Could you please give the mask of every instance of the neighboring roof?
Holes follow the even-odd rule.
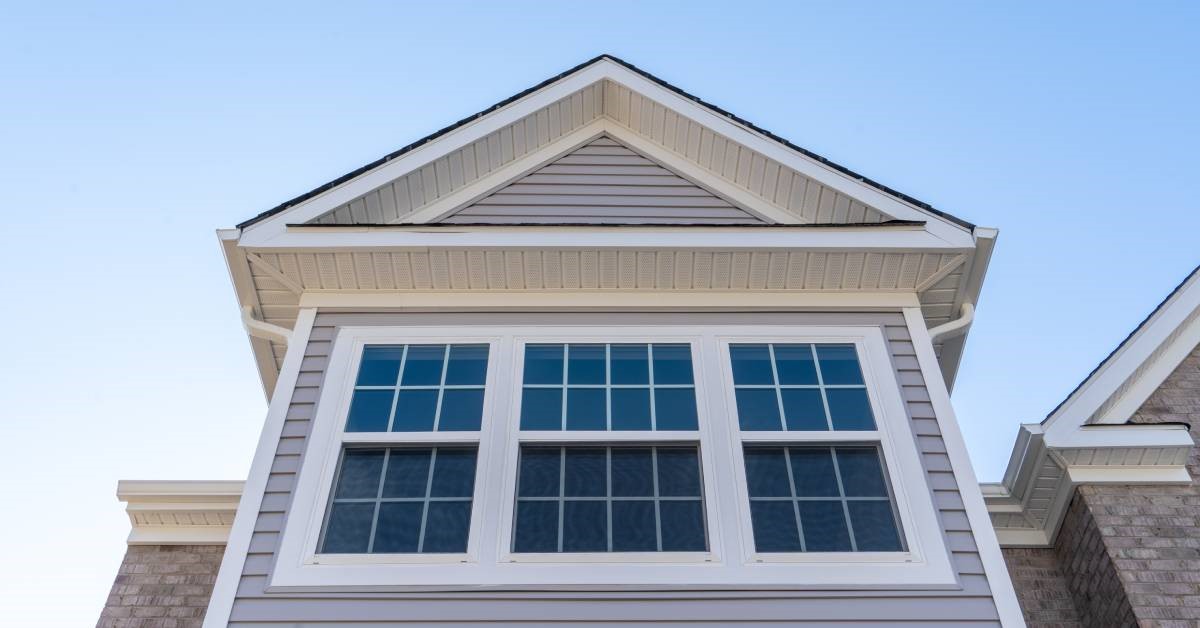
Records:
[[[247,227],[340,185],[488,114],[504,107],[530,94],[580,71],[602,60],[609,60],[673,92],[774,141],[864,184],[968,229],[974,229],[974,224],[935,208],[929,204],[899,192],[818,155],[729,112],[684,91],[612,55],[602,54],[442,129],[316,188],[281,204],[237,225],[238,229]]]

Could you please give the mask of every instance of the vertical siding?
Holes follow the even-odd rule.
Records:
[[[837,621],[839,626],[925,625],[952,626],[998,626],[999,622],[986,577],[903,317],[899,314],[818,313],[730,314],[405,314],[320,314],[312,331],[270,475],[231,616],[232,626],[279,626],[317,623],[351,625],[361,622],[376,626],[439,621],[449,625],[469,626],[493,623],[563,622],[573,625],[604,625],[617,622],[629,626],[667,621],[695,623],[773,625],[815,625]],[[707,324],[879,324],[884,328],[940,519],[962,586],[960,590],[932,590],[646,593],[456,593],[411,595],[378,593],[310,593],[266,594],[264,589],[288,510],[334,336],[339,325],[480,324],[484,325],[562,323],[567,315],[577,324],[612,324],[615,316],[630,324],[678,323]]]

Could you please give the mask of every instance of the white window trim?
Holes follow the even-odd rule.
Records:
[[[702,589],[878,589],[955,588],[958,584],[882,329],[877,326],[658,326],[464,327],[348,327],[338,330],[293,500],[268,586],[271,591],[337,587],[397,591],[507,589],[573,590]],[[705,503],[710,551],[679,553],[606,553],[515,556],[508,552],[515,495],[517,436],[520,394],[517,341],[558,342],[692,342]],[[739,342],[848,342],[857,345],[906,544],[907,552],[822,553],[757,555],[754,550],[733,397],[732,376],[725,344]],[[365,436],[341,438],[358,362],[365,344],[422,344],[426,343],[488,343],[490,350],[470,537],[465,555],[318,555],[315,551],[342,443]],[[447,432],[418,435],[407,433],[385,436],[398,442],[458,442],[475,439],[475,433]],[[587,438],[587,432],[524,433],[526,443],[532,438],[563,442]],[[693,432],[661,432],[653,440],[698,440]],[[767,438],[796,443],[814,439],[781,431]],[[645,439],[645,433],[604,433],[605,440]],[[854,433],[834,433],[817,438],[833,441],[854,440]],[[369,442],[385,442],[376,435]]]

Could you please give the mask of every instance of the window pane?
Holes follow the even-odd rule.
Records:
[[[780,447],[747,447],[744,452],[748,489],[751,497],[790,497],[792,493],[788,475],[787,462],[784,449]]]
[[[569,388],[567,392],[567,411],[566,430],[606,430],[606,391],[602,388]]]
[[[399,369],[404,347],[400,346],[369,346],[364,348],[356,382],[357,386],[395,386],[398,378]]]
[[[453,449],[447,448],[439,448],[436,455],[430,493],[431,497],[471,497],[473,493],[476,461],[476,451],[472,448]]]
[[[735,391],[740,428],[746,431],[782,430],[782,426],[779,414],[778,400],[774,389],[739,389]]]
[[[844,490],[846,496],[867,497],[887,497],[888,493],[882,470],[878,450],[873,447],[854,448],[844,447],[838,447],[837,452],[838,465]]]
[[[659,495],[664,496],[697,497],[701,495],[699,460],[696,448],[657,448],[657,459],[659,490]]]
[[[333,505],[330,512],[322,548],[323,553],[365,553],[368,548],[371,525],[375,507],[375,503],[342,503]]]
[[[563,358],[564,350],[563,345],[530,344],[526,346],[524,365],[524,384],[563,384]]]
[[[673,430],[688,431],[697,429],[697,413],[694,388],[656,388],[654,392],[655,412],[655,424],[657,430]]]
[[[484,389],[448,389],[443,392],[441,414],[438,420],[438,431],[476,431],[480,429],[483,407]]]
[[[734,383],[738,385],[771,385],[775,383],[770,360],[768,345],[764,344],[741,344],[730,346]]]
[[[587,448],[573,447],[566,448],[565,455],[564,484],[564,495],[569,497],[590,496],[603,496],[607,494],[607,457],[605,448]]]
[[[805,540],[806,550],[810,552],[833,551],[837,552],[850,551],[851,547],[842,502],[838,500],[827,501],[798,501]]]
[[[446,385],[477,385],[481,386],[485,384],[487,364],[489,349],[488,345],[452,345],[450,350],[449,361],[446,372]]]
[[[606,349],[605,345],[599,344],[573,344],[568,346],[568,384],[605,384],[605,371]]]
[[[398,394],[396,406],[396,414],[391,430],[395,432],[414,431],[429,431],[433,429],[439,394],[439,390],[411,390],[401,389]]]
[[[338,479],[338,484],[335,494],[335,499],[358,498],[376,498],[384,461],[385,451],[381,449],[349,449],[344,452]]]
[[[707,549],[704,527],[704,520],[701,501],[664,501],[659,504],[661,518],[663,551],[703,551]]]
[[[797,497],[836,497],[840,495],[832,457],[830,449],[826,447],[796,447],[789,450]]]
[[[549,389],[525,388],[523,392],[520,429],[525,430],[562,430],[562,389],[555,388]]]
[[[466,553],[469,530],[471,501],[435,502],[428,503],[428,510],[426,515],[425,534],[421,552],[426,553]]]
[[[856,544],[858,551],[901,551],[902,549],[892,508],[890,502],[882,501],[853,501],[848,503]]]
[[[559,501],[518,501],[514,537],[514,552],[557,552]]]
[[[611,391],[612,413],[612,430],[651,430],[650,396],[648,388],[615,388]]]
[[[654,344],[653,349],[654,375],[655,384],[693,384],[693,378],[690,345],[682,344]]]
[[[561,450],[557,447],[547,448],[523,447],[521,451],[520,462],[518,497],[532,497],[559,496]]]
[[[442,380],[443,363],[445,356],[446,349],[445,345],[410,345],[406,356],[404,370],[401,380],[401,386],[438,386]]]
[[[876,428],[866,390],[861,388],[851,388],[849,389],[827,389],[826,394],[834,430],[872,430]]]
[[[654,501],[628,501],[614,500],[612,504],[612,521],[613,551],[657,551],[657,537]]]
[[[390,451],[382,496],[386,498],[410,498],[425,497],[428,488],[429,476],[429,466],[431,451],[427,449],[413,449],[395,448]]]
[[[849,345],[817,344],[816,346],[824,385],[864,384],[855,346]]]
[[[756,552],[801,552],[801,547],[794,508],[794,502],[790,501],[751,501],[752,523]]]
[[[422,513],[424,506],[423,502],[385,502],[380,504],[379,516],[372,553],[414,553],[418,551]]]
[[[818,383],[817,375],[812,352],[812,346],[808,344],[778,344],[773,347],[776,363],[776,367],[780,384],[789,385],[814,385]]]
[[[394,394],[393,390],[356,390],[353,395],[345,432],[386,432],[391,411]]]
[[[781,389],[781,393],[788,430],[801,431],[828,430],[829,426],[825,413],[825,409],[820,389]]]
[[[615,344],[610,346],[611,358],[611,384],[649,384],[649,367],[647,349],[647,345],[641,344]]]
[[[562,543],[564,552],[600,552],[607,551],[607,522],[606,501],[575,501],[567,500],[564,505],[563,522],[563,536]]]
[[[611,452],[612,462],[612,495],[617,496],[652,496],[654,492],[653,481],[653,465],[651,449],[647,448],[613,448]]]

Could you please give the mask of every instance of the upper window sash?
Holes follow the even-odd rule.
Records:
[[[386,345],[380,344],[363,346],[351,402],[343,430],[348,433],[412,432],[479,432],[482,421],[486,379],[490,353],[488,344],[420,344]]]

